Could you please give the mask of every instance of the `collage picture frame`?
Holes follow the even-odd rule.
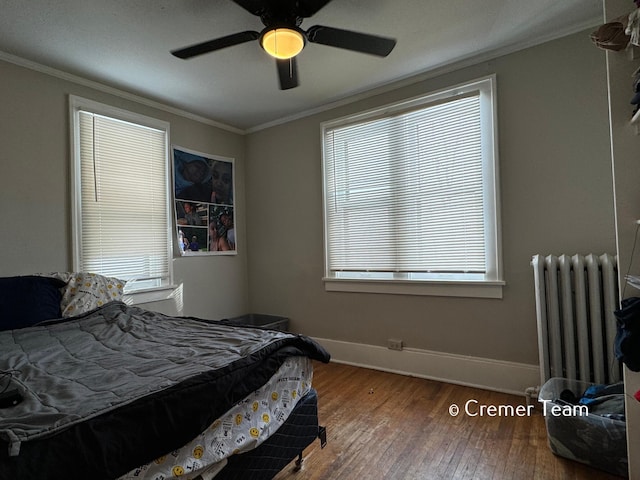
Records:
[[[232,255],[237,253],[237,242],[235,224],[235,166],[234,159],[198,152],[177,146],[172,146],[173,194],[176,233],[179,250],[182,256],[216,255]]]

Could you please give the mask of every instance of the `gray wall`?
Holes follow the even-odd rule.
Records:
[[[613,252],[615,248],[604,54],[592,46],[586,32],[490,61],[419,81],[387,93],[289,123],[242,136],[75,83],[0,61],[0,136],[0,218],[2,222],[0,274],[9,275],[71,269],[68,112],[67,94],[75,94],[171,122],[172,143],[199,151],[236,158],[239,255],[232,257],[180,258],[173,261],[177,280],[183,287],[184,314],[217,318],[251,311],[287,315],[294,330],[322,338],[385,346],[387,337],[402,337],[407,347],[531,364],[537,364],[537,341],[530,257],[536,253]],[[506,282],[503,300],[491,300],[325,292],[322,284],[323,266],[320,140],[320,122],[424,93],[496,72],[498,91],[503,256]],[[152,308],[171,311],[179,307],[169,302]]]
[[[591,44],[587,31],[473,66],[459,69],[355,103],[250,134],[247,141],[247,204],[250,310],[287,315],[294,329],[316,337],[385,347],[387,338],[402,338],[407,347],[537,365],[538,359],[531,258],[536,253],[566,253],[615,252],[614,214],[608,128],[605,55]],[[323,285],[323,244],[320,122],[332,119],[491,74],[497,73],[503,257],[506,284],[503,300],[325,292]]]
[[[3,227],[0,232],[0,276],[71,270],[70,169],[70,147],[68,94],[73,94],[170,122],[172,142],[188,149],[234,158],[236,163],[238,255],[230,256],[178,258],[174,260],[175,281],[182,287],[176,299],[146,306],[165,312],[219,318],[246,313],[247,299],[247,260],[244,193],[245,161],[245,140],[244,136],[109,94],[102,91],[0,60],[0,222]]]

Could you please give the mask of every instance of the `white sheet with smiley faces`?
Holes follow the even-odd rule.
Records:
[[[262,387],[237,404],[218,419],[205,431],[196,438],[181,448],[127,473],[117,480],[168,480],[173,479],[190,480],[200,475],[205,479],[213,478],[219,472],[226,462],[226,458],[233,454],[245,452],[257,447],[279,428],[288,417],[300,398],[307,394],[311,387],[312,375],[312,363],[308,357],[289,357],[272,378]]]

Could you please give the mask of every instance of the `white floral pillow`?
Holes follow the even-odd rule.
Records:
[[[122,280],[112,277],[106,277],[98,274],[79,272],[59,272],[47,275],[64,280],[67,284],[62,290],[61,308],[62,316],[67,317],[81,314],[103,305],[108,302],[116,300],[122,300],[124,286],[126,282]]]

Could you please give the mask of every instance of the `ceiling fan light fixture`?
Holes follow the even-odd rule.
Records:
[[[264,32],[260,41],[262,48],[270,55],[278,59],[288,59],[294,57],[301,52],[305,44],[304,36],[298,29],[286,28],[276,28],[270,29]]]

